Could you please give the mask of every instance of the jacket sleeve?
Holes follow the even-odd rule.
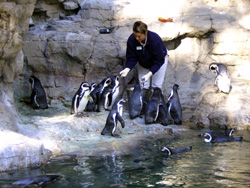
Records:
[[[152,49],[153,57],[154,57],[153,60],[153,64],[151,68],[150,69],[150,70],[153,74],[157,72],[164,63],[165,61],[165,57],[167,54],[166,49],[164,50],[165,46],[164,48],[163,43],[160,38],[159,39],[155,41],[153,45],[151,51]]]
[[[130,68],[131,69],[136,65],[138,60],[137,59],[136,54],[136,50],[135,52],[136,48],[135,45],[132,40],[132,36],[130,36],[127,42],[126,58],[126,68]]]

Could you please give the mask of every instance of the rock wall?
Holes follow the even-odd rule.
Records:
[[[28,26],[29,20],[33,12],[34,8],[35,0],[25,0],[21,1],[15,0],[17,1],[0,1],[0,27],[1,31],[0,40],[0,89],[0,109],[1,129],[16,130],[17,118],[16,119],[17,114],[16,109],[13,98],[13,83],[15,78],[22,72],[23,66],[23,55],[22,48],[24,43],[22,39],[24,34],[28,31]]]

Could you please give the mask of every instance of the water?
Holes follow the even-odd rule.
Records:
[[[155,187],[159,188],[172,187],[207,187],[211,188],[216,187],[250,187],[250,132],[237,132],[237,136],[239,135],[244,137],[244,141],[240,142],[235,142],[208,144],[204,142],[202,138],[197,136],[200,132],[196,131],[184,136],[178,135],[166,138],[154,139],[151,138],[141,141],[138,147],[131,149],[130,154],[119,155],[116,150],[111,151],[109,155],[85,156],[66,156],[53,159],[47,164],[39,168],[18,170],[12,173],[2,173],[0,177],[0,188],[22,178],[31,176],[49,174],[59,174],[65,177],[46,186],[48,188],[62,188],[66,187],[75,188],[102,188],[115,187],[120,188]],[[191,151],[173,155],[169,157],[158,149],[163,146],[168,146],[174,148],[190,146],[193,147]]]

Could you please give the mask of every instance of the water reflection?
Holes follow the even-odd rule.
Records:
[[[30,176],[35,174],[39,175],[44,174],[60,174],[65,177],[46,186],[47,188],[61,188],[65,187],[78,188],[93,187],[97,188],[114,187],[203,187],[245,187],[249,186],[250,168],[250,132],[237,133],[244,137],[244,142],[238,142],[218,143],[212,144],[204,143],[203,138],[197,136],[197,131],[184,136],[176,136],[169,139],[159,139],[155,140],[149,139],[141,142],[138,147],[132,149],[130,154],[121,155],[116,149],[110,150],[109,154],[94,156],[84,156],[66,157],[52,160],[46,165],[38,169],[29,169],[21,170],[12,174],[2,174],[1,179],[0,186],[5,185],[24,177]],[[190,146],[194,146],[191,151],[169,156],[165,153],[160,152],[159,148],[163,146],[168,146],[173,148]]]

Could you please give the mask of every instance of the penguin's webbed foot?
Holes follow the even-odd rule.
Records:
[[[82,112],[77,112],[75,116],[78,117],[82,118],[83,117],[89,117],[89,115]]]
[[[121,138],[121,136],[117,134],[112,134],[113,137],[117,138]]]

